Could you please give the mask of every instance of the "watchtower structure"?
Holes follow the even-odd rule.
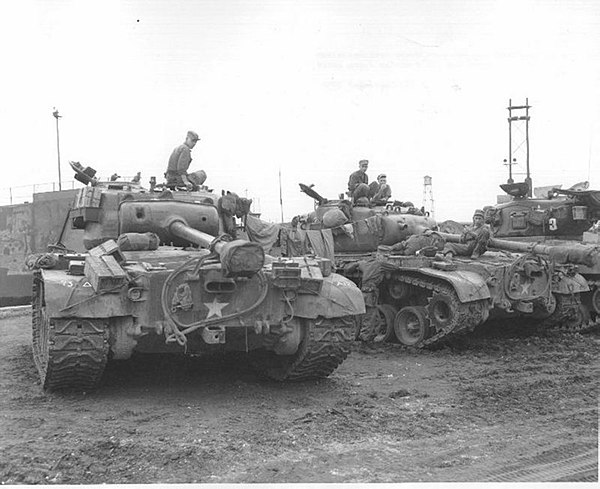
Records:
[[[435,218],[434,213],[434,202],[432,188],[432,176],[424,176],[423,202],[423,207],[425,212],[429,214],[430,217]]]

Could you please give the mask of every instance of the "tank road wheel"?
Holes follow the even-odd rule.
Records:
[[[32,313],[33,358],[44,390],[90,390],[97,386],[105,367],[108,357],[108,322],[102,319],[80,318],[53,318],[48,316],[46,307],[43,278],[38,271],[34,276]]]
[[[392,304],[379,304],[377,307],[377,324],[375,330],[375,336],[372,341],[376,343],[385,342],[392,342],[395,336],[394,327],[394,320],[398,310]]]
[[[394,318],[394,328],[395,334],[401,344],[408,346],[420,346],[421,343],[430,336],[430,330],[429,321],[426,308],[422,306],[408,306],[401,309]]]
[[[436,331],[445,330],[453,330],[456,324],[458,317],[457,313],[460,306],[458,298],[453,295],[446,292],[439,293],[435,293],[430,299],[427,307],[432,326],[434,327]]]
[[[302,338],[296,352],[290,355],[278,355],[271,351],[258,351],[253,363],[256,369],[262,374],[272,379],[280,381],[302,381],[327,377],[343,362],[350,352],[350,346],[352,341],[356,323],[352,316],[330,319],[320,318],[313,320],[298,318],[292,319],[301,329]]]

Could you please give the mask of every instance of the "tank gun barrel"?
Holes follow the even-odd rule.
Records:
[[[183,239],[202,247],[208,248],[215,239],[215,237],[209,234],[188,226],[181,220],[174,220],[169,227],[171,232],[175,235]],[[214,246],[214,250],[220,254],[225,246],[225,242],[219,241]]]
[[[494,238],[489,238],[488,247],[503,250],[524,253],[533,253],[546,255],[550,254],[551,249],[557,246],[542,245],[544,244],[529,242],[520,242]],[[459,243],[461,235],[448,233],[438,232],[447,242]]]
[[[496,249],[521,253],[529,253],[547,256],[552,260],[556,262],[590,266],[591,267],[600,266],[600,246],[579,243],[575,243],[568,245],[549,245],[541,243],[533,242],[514,241],[505,239],[491,238],[488,243],[488,247]],[[449,242],[459,242],[461,235],[446,233],[438,233]]]
[[[204,232],[186,225],[183,221],[176,218],[169,224],[169,230],[173,235],[203,247],[210,247],[219,255],[221,263],[225,271],[227,276],[251,276],[260,271],[265,263],[265,254],[261,246],[257,243],[244,240],[224,241],[215,241],[215,237]]]

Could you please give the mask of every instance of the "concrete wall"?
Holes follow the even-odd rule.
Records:
[[[28,203],[19,204],[0,207],[0,267],[13,271],[19,271],[24,269],[24,260],[27,255],[32,252],[31,246],[32,226],[31,215],[32,217],[32,204]]]

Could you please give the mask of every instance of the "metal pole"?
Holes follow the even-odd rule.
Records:
[[[532,181],[530,177],[529,153],[529,109],[528,98],[526,98],[526,154],[526,169],[527,175],[526,179],[528,186],[528,196],[532,198]]]
[[[281,219],[281,223],[285,222],[284,221],[283,212],[283,204],[282,193],[281,174],[281,170],[279,167],[279,193],[280,201]]]
[[[61,171],[60,158],[59,135],[59,120],[60,116],[58,110],[54,107],[53,116],[55,117],[56,121],[56,125],[57,147],[58,169],[58,181],[59,191],[63,190],[62,189],[61,184]]]
[[[513,100],[509,99],[509,108],[508,106],[509,114],[508,122],[509,124],[509,153],[508,158],[509,174],[509,178],[507,183],[514,183],[512,176],[512,101]]]

